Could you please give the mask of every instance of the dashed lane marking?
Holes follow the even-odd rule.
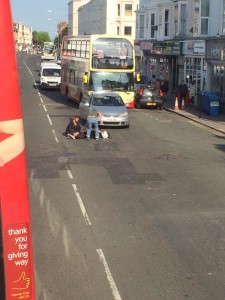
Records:
[[[51,126],[53,125],[51,119],[49,115],[47,113],[47,117]]]
[[[83,203],[79,192],[78,191],[76,184],[72,184],[76,197],[82,213],[84,218],[87,225],[91,226],[91,222],[86,211],[85,207]]]
[[[96,249],[97,252],[102,263],[103,263],[107,277],[108,280],[111,288],[112,289],[112,293],[114,297],[115,300],[122,300],[112,275],[107,262],[106,260],[103,252],[102,249]]]
[[[56,135],[55,130],[52,129],[53,135],[56,142],[59,143],[59,141]]]

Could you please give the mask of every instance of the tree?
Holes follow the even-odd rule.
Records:
[[[44,42],[50,42],[51,40],[49,35],[48,32],[38,32],[38,43],[42,48],[44,44]]]
[[[32,41],[33,45],[37,45],[38,43],[38,32],[37,31],[33,31],[32,34]]]
[[[54,39],[54,45],[58,48],[60,48],[60,46],[62,43],[62,41],[63,37],[68,35],[68,26],[64,28],[61,32],[61,33],[58,34]]]
[[[58,49],[59,45],[59,36],[56,36],[54,39],[54,44]]]
[[[61,38],[63,38],[63,37],[68,35],[68,26],[64,28],[61,33]]]

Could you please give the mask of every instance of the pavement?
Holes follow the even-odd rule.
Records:
[[[175,96],[168,95],[166,99],[164,105],[164,109],[171,112],[175,113],[181,116],[203,125],[220,132],[225,134],[225,114],[222,114],[222,113],[217,116],[213,116],[206,113],[200,110],[195,106],[197,105],[189,105],[187,106],[183,109],[175,109]]]

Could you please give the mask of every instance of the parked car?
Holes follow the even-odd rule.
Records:
[[[86,120],[89,112],[94,109],[102,114],[102,119],[103,123],[102,126],[114,126],[125,127],[129,128],[130,124],[129,113],[120,95],[114,92],[106,92],[96,91],[89,94],[85,94],[82,99],[79,105],[79,114],[82,119]]]
[[[147,82],[147,77],[142,75],[141,74],[140,81],[137,81],[137,79],[135,75],[134,88],[135,93],[138,93],[139,90],[142,86],[147,85],[148,81]]]
[[[164,97],[160,96],[159,91],[157,87],[154,87],[147,85],[140,87],[135,96],[135,107],[139,109],[143,107],[155,107],[161,109],[163,108],[163,98]]]

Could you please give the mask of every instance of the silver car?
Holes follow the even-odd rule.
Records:
[[[85,94],[82,99],[79,106],[79,114],[81,118],[86,120],[89,112],[94,109],[102,114],[102,119],[103,123],[102,126],[116,126],[125,127],[129,128],[130,124],[129,115],[128,111],[122,99],[119,94],[112,92],[104,92],[98,91],[100,92],[91,92],[89,95]]]

